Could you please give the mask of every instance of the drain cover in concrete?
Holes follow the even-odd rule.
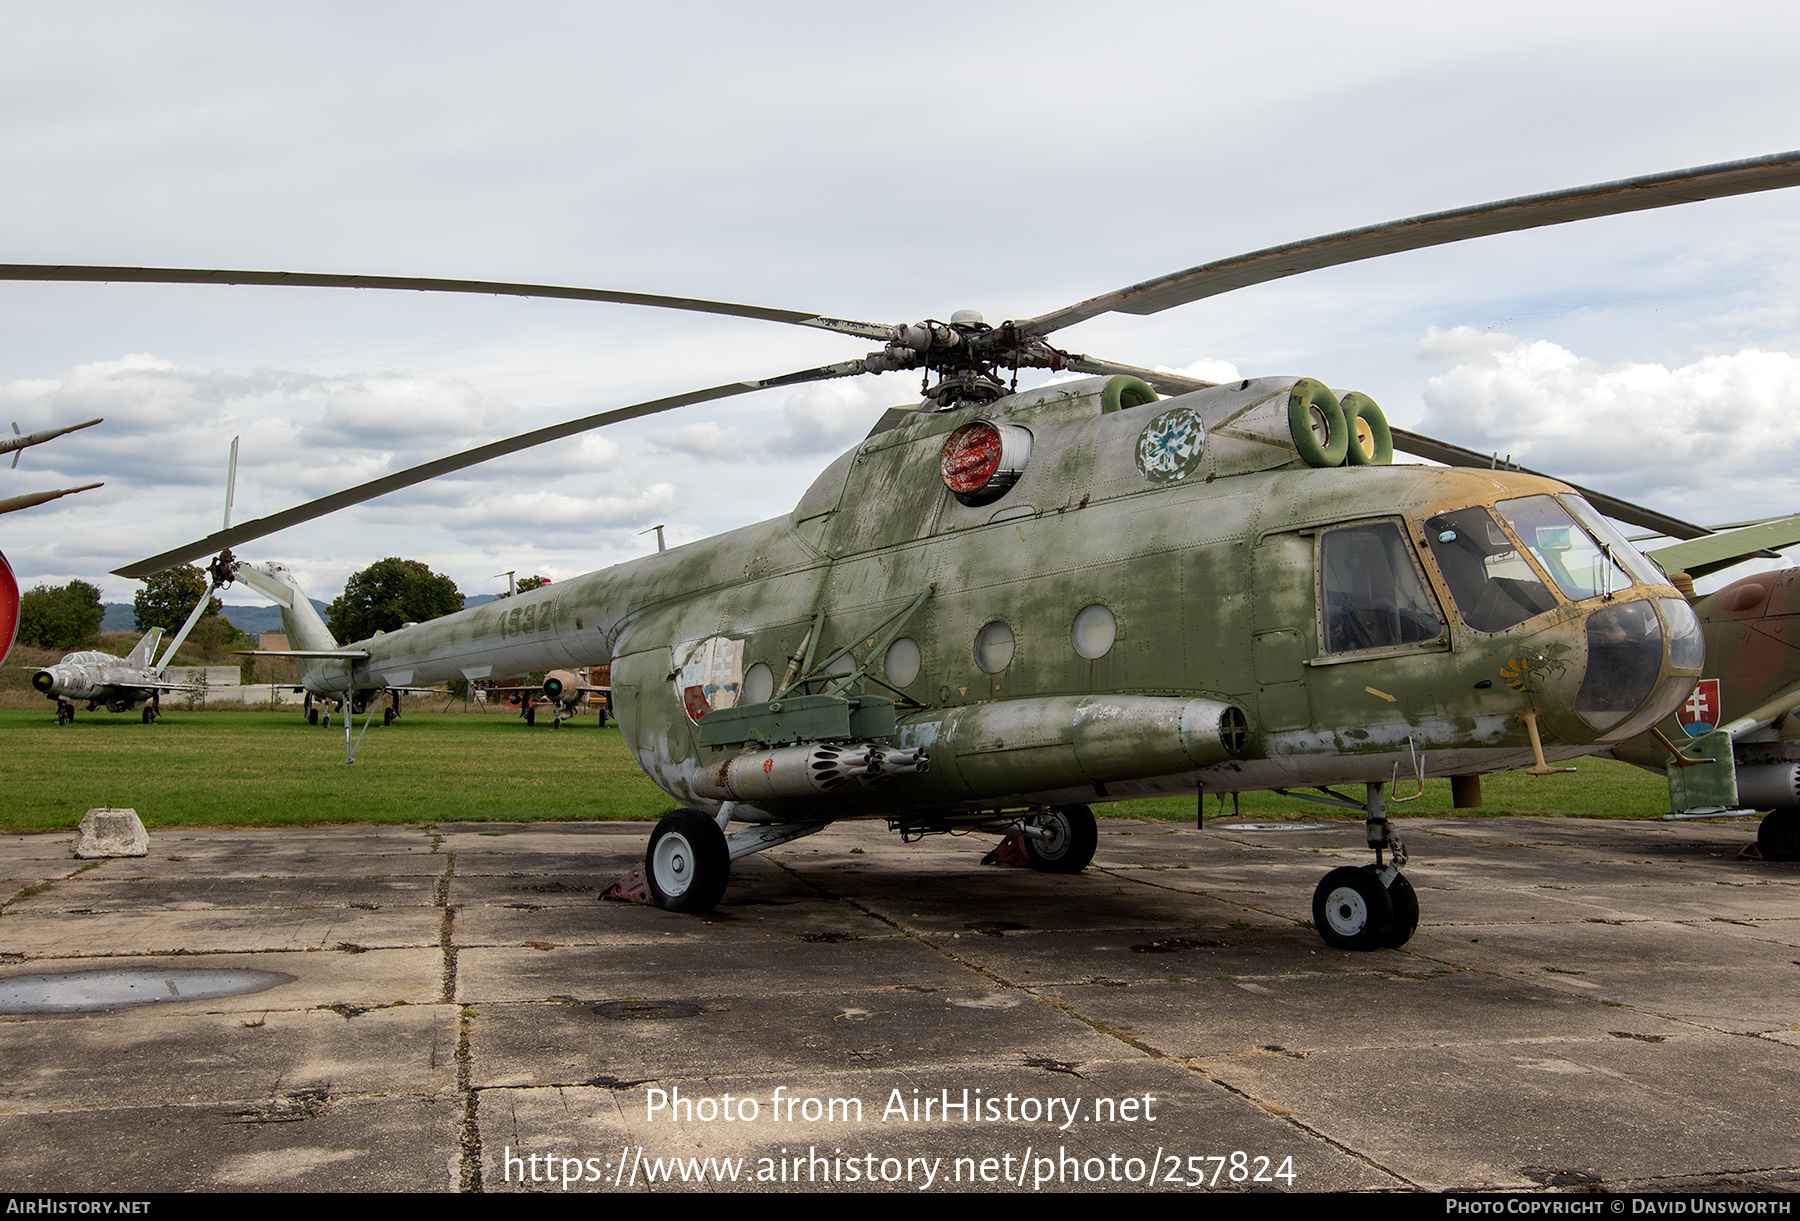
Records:
[[[199,1000],[256,993],[294,980],[294,975],[254,970],[124,968],[53,974],[23,975],[0,979],[0,1014],[92,1012],[176,1000]]]

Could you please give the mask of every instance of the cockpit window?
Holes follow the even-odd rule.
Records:
[[[1609,595],[1632,586],[1632,577],[1549,495],[1540,495],[1499,502],[1496,507],[1567,597],[1577,601],[1604,594]]]
[[[1555,598],[1518,550],[1515,544],[1484,507],[1476,506],[1431,517],[1425,524],[1427,540],[1464,622],[1478,632],[1500,632],[1555,607]]]
[[[1613,558],[1621,564],[1641,583],[1652,585],[1667,583],[1667,578],[1650,560],[1627,541],[1618,529],[1580,496],[1565,494],[1557,498],[1597,541],[1608,547]]]
[[[1323,537],[1321,571],[1326,653],[1337,653],[1418,643],[1438,638],[1444,625],[1397,524],[1379,522],[1328,531]]]

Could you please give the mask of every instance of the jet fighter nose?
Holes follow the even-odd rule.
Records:
[[[31,681],[34,688],[46,694],[52,692],[56,685],[56,676],[49,670],[39,670],[34,675]]]

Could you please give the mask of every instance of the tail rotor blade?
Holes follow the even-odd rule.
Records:
[[[235,492],[235,481],[238,459],[239,437],[235,436],[231,442],[222,529],[229,530]]]

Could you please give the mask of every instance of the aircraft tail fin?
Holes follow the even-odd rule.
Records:
[[[316,652],[336,650],[339,646],[317,609],[300,589],[287,568],[279,563],[255,566],[240,565],[240,577],[254,571],[255,578],[246,581],[281,605],[281,616],[291,649]]]
[[[151,627],[124,660],[126,664],[142,669],[148,669],[154,658],[156,647],[164,633],[162,627]]]

